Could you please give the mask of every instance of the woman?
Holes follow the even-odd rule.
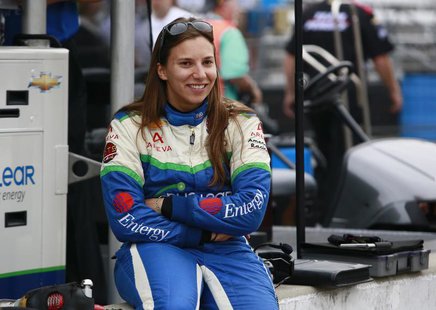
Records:
[[[177,19],[162,29],[152,55],[151,64],[144,94],[140,100],[129,105],[116,114],[109,129],[101,174],[106,210],[111,228],[118,239],[124,243],[116,255],[115,278],[120,296],[137,309],[256,309],[279,309],[271,280],[262,262],[253,252],[244,237],[257,229],[261,223],[268,202],[270,186],[269,156],[267,152],[259,119],[246,106],[220,97],[214,51],[212,28],[207,22],[193,19]]]

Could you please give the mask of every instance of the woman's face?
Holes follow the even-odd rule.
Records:
[[[199,107],[211,91],[217,77],[217,70],[214,55],[214,46],[205,38],[201,36],[195,38],[186,40],[174,47],[170,52],[166,66],[158,64],[158,75],[162,80],[166,80],[168,101],[178,110],[184,112],[189,112]]]

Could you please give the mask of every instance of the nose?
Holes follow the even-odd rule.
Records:
[[[206,77],[206,72],[204,67],[200,64],[199,64],[194,67],[193,76],[193,77],[197,79],[201,79],[205,77]]]

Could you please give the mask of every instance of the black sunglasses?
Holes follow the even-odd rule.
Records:
[[[177,22],[169,24],[164,27],[162,31],[163,32],[161,37],[159,49],[159,54],[158,61],[161,62],[161,56],[160,58],[162,48],[164,43],[165,34],[167,33],[173,36],[179,35],[187,31],[188,27],[191,26],[197,30],[201,32],[210,33],[214,30],[213,29],[212,25],[204,21],[193,21],[191,22]]]

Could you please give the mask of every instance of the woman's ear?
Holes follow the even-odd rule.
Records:
[[[159,63],[157,65],[157,71],[159,78],[163,80],[167,80],[167,75],[165,67],[163,66]]]

